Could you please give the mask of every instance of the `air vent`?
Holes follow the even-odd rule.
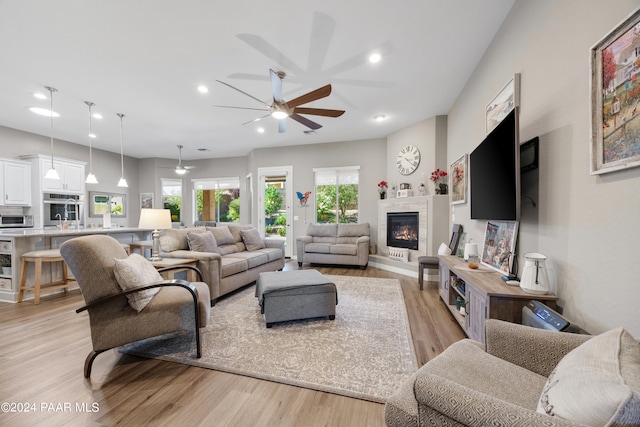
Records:
[[[197,151],[204,152],[211,151],[210,149],[204,148],[198,148]]]

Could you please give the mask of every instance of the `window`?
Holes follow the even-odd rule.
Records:
[[[164,209],[169,209],[171,213],[171,218],[172,222],[181,222],[181,212],[182,190],[182,180],[178,179],[161,179],[162,193],[162,204]]]
[[[195,221],[240,222],[240,181],[239,177],[233,177],[229,178],[193,180],[196,206],[195,213]]]
[[[336,168],[330,168],[314,169],[315,177],[316,211],[316,223],[358,223],[359,183],[359,167],[353,166],[354,167]]]

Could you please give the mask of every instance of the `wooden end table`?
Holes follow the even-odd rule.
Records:
[[[159,261],[150,261],[155,268],[159,269],[167,267],[184,266],[190,266],[197,267],[198,259],[169,258],[164,258]],[[187,268],[178,268],[173,270],[161,273],[166,275],[168,280],[174,279],[176,273],[186,271],[187,273],[187,281],[193,282],[198,281],[197,274],[195,271]]]

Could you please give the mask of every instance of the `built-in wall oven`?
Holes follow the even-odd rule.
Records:
[[[81,226],[84,222],[84,195],[56,193],[43,193],[43,226],[54,226],[59,224],[66,219],[70,222],[80,221]]]

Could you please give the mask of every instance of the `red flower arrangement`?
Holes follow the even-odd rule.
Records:
[[[430,180],[436,184],[441,183],[446,183],[447,172],[438,168],[434,171],[431,174]]]
[[[378,191],[381,193],[387,192],[386,191],[388,187],[387,182],[383,180],[377,185],[378,187]]]

